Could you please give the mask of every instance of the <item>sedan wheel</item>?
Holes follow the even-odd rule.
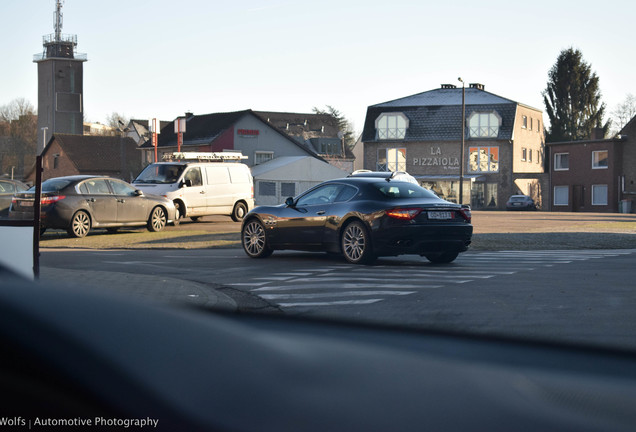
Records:
[[[265,258],[272,254],[272,250],[267,243],[267,240],[264,228],[260,221],[253,219],[246,223],[243,227],[241,235],[243,248],[248,255],[253,258]]]
[[[162,230],[166,226],[167,220],[166,214],[162,207],[155,207],[152,212],[148,222],[148,230],[153,232],[157,232]]]
[[[369,236],[365,227],[361,222],[355,221],[345,227],[341,237],[341,246],[343,254],[347,261],[356,264],[362,264],[371,263],[375,258]]]
[[[70,236],[77,238],[81,238],[86,236],[90,230],[91,226],[91,222],[90,217],[85,211],[79,211],[75,213],[71,221],[71,224],[67,231]]]

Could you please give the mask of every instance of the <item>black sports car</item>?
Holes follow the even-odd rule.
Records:
[[[41,234],[48,228],[65,229],[71,237],[85,237],[92,227],[106,228],[110,231],[116,231],[118,227],[146,225],[149,231],[161,231],[167,223],[174,221],[176,210],[171,200],[158,196],[145,194],[124,181],[102,176],[68,176],[48,179],[42,183],[41,210]],[[27,191],[14,194],[9,214],[10,219],[28,219],[33,217],[35,186]]]
[[[460,252],[466,251],[472,237],[471,212],[469,206],[455,204],[441,199],[432,192],[413,183],[392,180],[389,175],[387,178],[361,177],[351,177],[324,182],[295,198],[288,198],[285,204],[274,206],[261,206],[252,210],[243,220],[241,235],[244,250],[250,257],[261,258],[269,256],[274,250],[287,249],[341,253],[350,263],[369,263],[379,256],[394,256],[402,254],[419,254],[434,263],[448,263],[453,261]]]

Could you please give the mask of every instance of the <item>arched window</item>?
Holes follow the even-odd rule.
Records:
[[[383,113],[377,118],[375,123],[377,134],[377,139],[382,140],[389,140],[404,139],[407,130],[409,126],[409,119],[402,113]]]
[[[501,117],[494,111],[492,112],[472,112],[468,118],[469,128],[469,136],[472,138],[497,138],[501,124]]]

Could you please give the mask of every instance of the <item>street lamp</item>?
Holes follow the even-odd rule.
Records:
[[[460,168],[459,181],[459,204],[463,204],[463,191],[464,169],[464,158],[465,136],[465,85],[463,80],[460,76],[458,79],[462,84],[462,109],[461,120],[462,124],[461,131],[461,142],[460,159],[460,163],[459,170]]]

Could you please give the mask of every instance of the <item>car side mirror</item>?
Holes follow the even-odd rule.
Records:
[[[186,187],[191,187],[192,185],[192,181],[190,179],[186,179],[186,180],[181,181],[179,185],[179,188]]]
[[[143,191],[139,190],[135,190],[134,194],[135,196],[139,196],[140,197],[144,195]]]
[[[286,197],[285,203],[287,207],[294,207],[294,201],[293,197],[288,197],[287,199]]]

